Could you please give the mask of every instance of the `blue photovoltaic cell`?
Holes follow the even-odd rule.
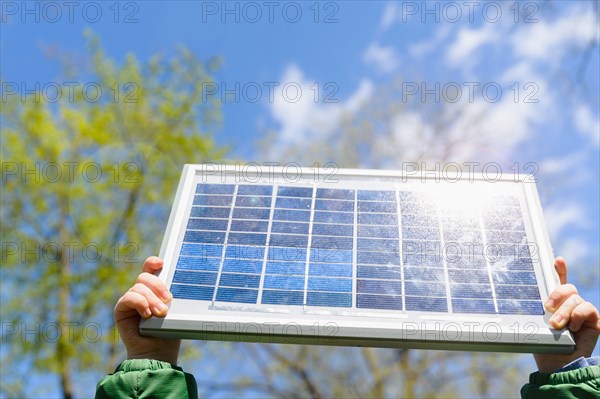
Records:
[[[269,219],[269,208],[244,208],[236,206],[233,211],[233,218],[246,219]]]
[[[218,219],[196,218],[189,218],[187,229],[196,229],[211,230],[226,231],[228,224],[228,220],[224,219]]]
[[[230,259],[228,258],[223,261],[222,270],[224,272],[256,273],[259,274],[262,272],[263,262],[262,260],[242,259]]]
[[[288,276],[270,275],[266,275],[264,281],[264,287],[267,288],[279,289],[292,290],[304,290],[304,276]]]
[[[222,253],[224,246],[222,245],[205,244],[187,243],[183,243],[180,255],[198,256],[207,257],[220,257]]]
[[[343,225],[329,224],[313,223],[312,228],[312,235],[344,236],[353,237],[353,230],[354,230],[352,225]]]
[[[393,279],[400,280],[402,277],[402,271],[400,266],[394,267],[384,266],[386,267],[366,265],[361,265],[359,264],[357,268],[357,278],[368,278],[389,279]]]
[[[330,278],[324,278],[312,277],[308,279],[308,290],[316,291],[339,292],[352,292],[352,279]]]
[[[171,286],[174,297],[184,299],[260,305],[311,306],[399,311],[538,315],[544,313],[531,255],[537,248],[529,246],[519,198],[511,195],[495,195],[478,206],[452,209],[452,205],[428,192],[335,188],[308,186],[253,184],[205,184],[196,186]],[[461,250],[467,242],[473,248],[491,243],[488,253],[465,253]]]
[[[372,295],[357,294],[357,307],[360,308],[381,309],[392,310],[403,310],[402,297],[403,296]]]
[[[198,284],[209,285],[214,285],[217,277],[217,273],[211,272],[194,271],[190,271],[176,270],[173,278],[173,282],[178,283]]]
[[[264,259],[265,248],[258,246],[252,246],[238,245],[228,244],[225,257],[227,259],[233,260],[242,259]]]
[[[309,275],[314,276],[323,276],[346,277],[352,277],[352,264],[343,264],[321,263],[314,263],[314,262],[310,264]]]
[[[194,285],[190,285],[172,284],[170,288],[172,294],[174,298],[186,299],[201,300],[212,300],[214,289],[214,287]]]
[[[303,291],[290,291],[272,290],[264,289],[261,302],[265,304],[288,305],[296,305],[301,306],[304,302],[304,295]]]
[[[308,235],[309,231],[309,223],[301,223],[286,221],[273,221],[271,229],[271,233],[278,233],[299,234]]]
[[[225,236],[225,232],[201,231],[192,231],[188,230],[185,234],[184,241],[192,243],[224,243]]]
[[[535,285],[525,286],[501,285],[495,285],[496,295],[498,299],[516,299],[539,300],[540,296],[539,291]]]
[[[476,299],[465,299],[453,297],[452,300],[452,307],[454,312],[459,313],[495,313],[494,301],[491,299],[484,299],[480,300]]]
[[[350,201],[335,200],[323,199],[316,199],[314,202],[314,206],[315,210],[322,211],[322,210],[327,211],[338,211],[349,212],[354,210],[354,202]]]
[[[279,187],[277,193],[278,196],[293,197],[299,198],[306,197],[311,198],[313,193],[313,189],[308,187],[287,187]]]
[[[377,265],[400,265],[400,256],[399,252],[394,251],[382,252],[374,252],[360,251],[357,255],[357,259],[358,263],[365,264],[367,263]]]
[[[305,275],[306,266],[306,262],[279,261],[268,261],[266,264],[266,269],[265,273],[269,274],[282,275],[288,274],[293,275]]]
[[[230,213],[230,208],[207,207],[203,207],[195,206],[191,210],[190,217],[218,218],[228,218]]]
[[[396,199],[396,191],[388,191],[366,190],[359,190],[357,194],[358,201],[386,201],[395,203]]]
[[[265,196],[272,196],[273,187],[269,185],[238,185],[237,195]]]
[[[275,209],[274,213],[273,220],[292,221],[303,222],[310,222],[310,211],[299,210],[279,209]]]
[[[231,184],[197,184],[195,194],[234,194],[235,185]]]
[[[354,200],[355,192],[354,190],[340,189],[328,189],[318,188],[316,192],[316,198],[335,199]]]
[[[450,284],[450,290],[453,298],[468,298],[472,299],[481,298],[492,298],[492,292],[490,284],[479,284],[461,283],[459,284]]]
[[[417,280],[434,281],[445,282],[445,273],[443,268],[416,267],[405,266],[403,269],[404,273],[404,280]]]
[[[312,237],[312,248],[322,248],[335,251],[342,250],[352,250],[353,246],[353,239],[350,237],[323,236],[322,236],[314,235]]]
[[[382,294],[391,295],[402,295],[402,282],[392,280],[388,281],[384,280],[369,280],[357,279],[357,292],[362,293]]]
[[[209,271],[218,271],[221,262],[221,258],[196,257],[192,257],[180,256],[177,264],[177,268],[180,269],[202,270]]]
[[[193,205],[212,206],[230,206],[232,201],[233,196],[215,195],[196,195],[193,202]]]
[[[232,220],[230,230],[233,231],[245,232],[243,231],[252,232],[264,232],[266,233],[268,225],[267,221],[242,220],[241,220]]]
[[[234,273],[222,273],[219,283],[220,286],[238,287],[249,288],[253,288],[258,289],[260,281],[260,275],[254,275]]]
[[[271,197],[251,196],[249,197],[237,196],[236,200],[235,205],[241,207],[269,207],[271,202]]]
[[[296,209],[309,210],[311,206],[312,200],[308,198],[297,198],[283,197],[279,197],[276,201],[276,208],[281,209]]]
[[[393,214],[363,213],[358,215],[358,223],[362,225],[391,225],[397,228],[398,222],[397,215]]]
[[[229,288],[225,288],[220,286],[217,290],[216,300],[219,301],[229,302],[248,303],[256,303],[258,294],[258,290],[247,289]]]
[[[329,212],[322,211],[314,213],[314,223],[322,223],[345,224],[354,224],[354,214],[351,212]]]
[[[312,306],[319,306],[342,307],[350,307],[352,302],[352,295],[344,293],[317,292],[312,292],[308,291],[307,294],[307,305]]]
[[[442,297],[431,297],[421,296],[419,297],[411,296],[405,295],[405,306],[406,310],[411,311],[418,311],[441,312],[447,312],[448,310],[447,299]]]

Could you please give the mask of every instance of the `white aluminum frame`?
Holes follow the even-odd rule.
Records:
[[[165,318],[151,318],[140,322],[140,332],[146,336],[208,340],[327,345],[483,351],[544,353],[571,353],[574,349],[574,339],[567,330],[553,330],[548,326],[549,314],[534,316],[490,314],[469,314],[407,311],[384,311],[359,309],[274,305],[265,306],[228,303],[216,305],[210,301],[174,299]],[[320,180],[327,175],[331,175],[331,169],[293,168],[303,176],[297,184],[289,181],[290,169],[282,167],[248,167],[244,169],[238,165],[212,164],[187,164],[183,169],[159,255],[166,262],[159,276],[170,288],[197,182],[243,183],[299,185],[305,186],[314,184],[311,179],[318,177],[318,187],[339,188],[338,184]],[[497,184],[504,184],[507,189],[520,191],[521,208],[526,207],[528,212],[524,217],[529,242],[533,240],[539,249],[539,261],[534,266],[543,302],[559,281],[552,265],[553,255],[535,183],[527,181],[528,176],[510,174],[497,179]],[[437,173],[435,178],[429,170],[426,177],[397,171],[350,169],[334,170],[333,178],[341,181],[386,189],[381,181],[393,184],[427,185],[436,179],[447,185],[449,181],[460,180],[459,184],[483,183],[492,184],[484,175],[470,173],[468,182],[457,174]]]

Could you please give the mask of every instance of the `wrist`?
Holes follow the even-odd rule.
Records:
[[[177,364],[178,358],[178,353],[174,354],[170,353],[154,352],[149,352],[147,353],[128,353],[127,360],[144,359],[156,360],[169,363],[175,365]]]
[[[140,349],[136,350],[135,349],[127,350],[127,360],[138,359],[150,359],[157,360],[170,363],[176,365],[178,361],[178,357],[180,346],[180,342],[178,339],[177,342],[169,342],[169,346],[165,348],[158,349],[154,348],[151,350],[144,350]]]
[[[578,358],[560,359],[544,359],[540,361],[536,358],[536,362],[539,372],[542,373],[549,374],[559,372],[561,369],[570,364]]]

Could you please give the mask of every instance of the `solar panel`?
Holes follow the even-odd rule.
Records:
[[[302,169],[291,179],[286,167],[240,172],[239,166],[185,165],[159,256],[166,261],[160,276],[175,296],[167,317],[144,320],[139,328],[144,335],[199,339],[337,345],[524,352],[571,352],[575,344],[568,331],[551,330],[543,303],[557,282],[552,266],[552,252],[544,224],[535,184],[514,177],[491,181],[482,175],[448,179],[432,176],[405,175],[398,171],[340,170],[327,178],[319,169]]]

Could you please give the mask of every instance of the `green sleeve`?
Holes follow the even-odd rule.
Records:
[[[568,371],[553,373],[542,373],[536,372],[531,374],[529,383],[523,386],[521,390],[521,397],[524,399],[535,399],[539,398],[550,399],[572,399],[600,398],[600,366],[590,366]]]
[[[194,398],[198,397],[196,381],[192,375],[184,372],[181,368],[162,361],[147,359],[136,359],[125,361],[119,365],[113,374],[108,375],[97,384],[96,393],[96,399],[107,398]]]

